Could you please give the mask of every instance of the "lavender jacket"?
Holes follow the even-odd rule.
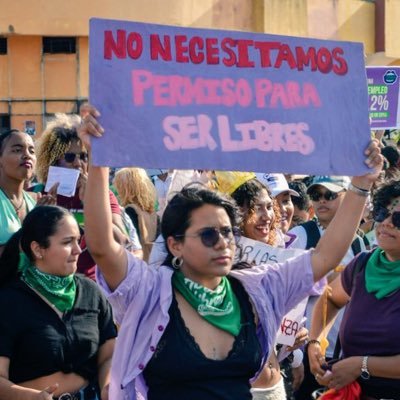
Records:
[[[101,273],[97,270],[97,281],[105,292],[113,308],[114,318],[121,325],[113,357],[111,370],[110,399],[119,400],[147,399],[147,387],[142,373],[153,354],[169,320],[168,312],[172,299],[172,288],[171,279],[173,270],[165,265],[154,269],[128,252],[128,269],[127,276],[113,292],[110,291]],[[241,282],[251,299],[258,315],[257,333],[263,352],[263,365],[267,359],[274,342],[282,317],[300,301],[307,296],[314,283],[310,257],[311,252],[306,253],[281,264],[263,265],[249,269],[233,271],[229,273]]]

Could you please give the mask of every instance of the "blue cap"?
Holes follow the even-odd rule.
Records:
[[[333,192],[339,192],[347,189],[350,182],[350,178],[346,176],[315,176],[311,184],[307,189],[307,193],[309,193],[318,185],[322,186]]]

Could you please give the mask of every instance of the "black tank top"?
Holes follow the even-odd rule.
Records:
[[[156,351],[143,372],[148,388],[148,400],[240,400],[251,399],[249,379],[253,377],[260,367],[262,356],[261,348],[257,337],[253,311],[248,296],[239,281],[229,276],[232,288],[238,299],[241,309],[241,328],[227,357],[223,360],[214,360],[206,358],[185,325],[181,315],[174,295],[169,311],[170,321],[158,344]]]

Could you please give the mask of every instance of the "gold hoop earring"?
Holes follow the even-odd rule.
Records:
[[[171,264],[172,262],[172,267],[177,270],[179,270],[183,263],[183,259],[176,256],[175,257],[174,256],[172,260]]]

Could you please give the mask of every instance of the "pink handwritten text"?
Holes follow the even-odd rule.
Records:
[[[290,123],[270,123],[264,120],[259,120],[243,123],[235,123],[232,130],[228,116],[219,114],[215,125],[210,117],[204,114],[194,116],[167,116],[163,121],[163,128],[166,135],[163,139],[165,147],[170,151],[206,148],[212,151],[219,148],[214,136],[219,137],[221,152],[236,152],[254,150],[269,152],[297,152],[304,155],[314,152],[315,144],[312,138],[305,133],[310,129],[306,122]],[[213,136],[213,127],[215,132]]]
[[[251,106],[255,92],[255,105],[259,108],[280,108],[287,109],[313,107],[321,107],[322,103],[315,85],[309,82],[301,83],[295,81],[279,82],[274,82],[268,79],[256,79],[253,86],[249,81],[243,78],[235,80],[231,78],[214,79],[198,77],[194,78],[178,75],[158,75],[146,70],[133,70],[132,75],[132,98],[135,106],[143,106],[148,102],[155,106],[171,107],[193,105],[221,105],[229,107],[237,106],[246,107]]]

